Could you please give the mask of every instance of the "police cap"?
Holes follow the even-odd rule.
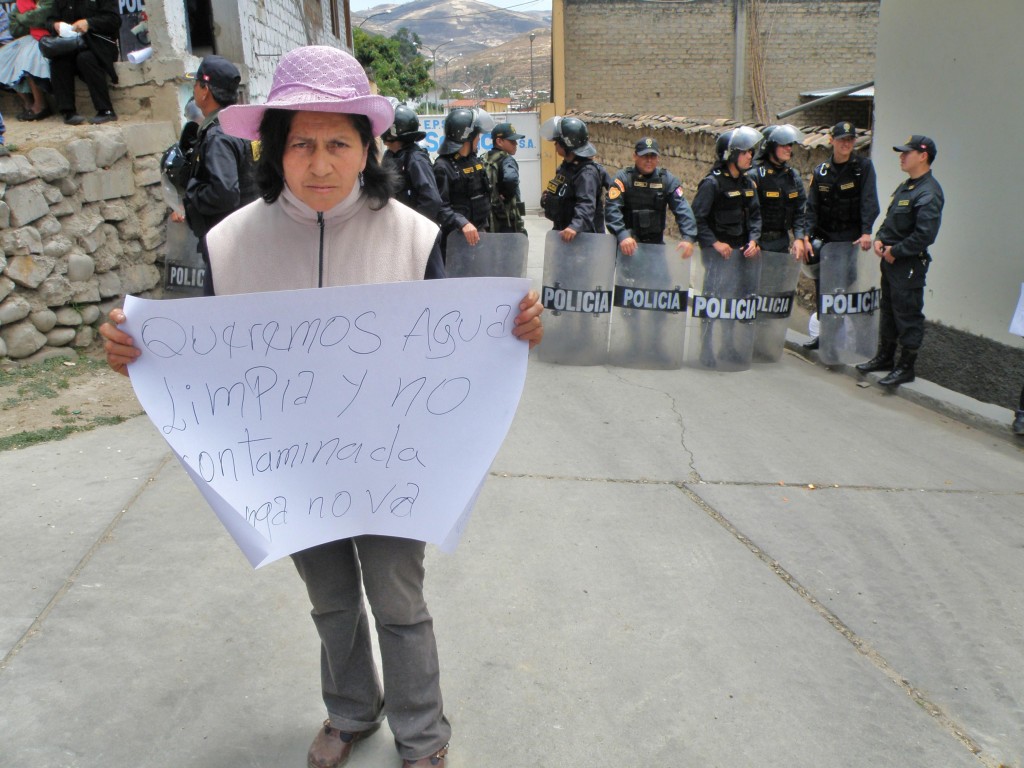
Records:
[[[639,156],[650,155],[648,154],[660,155],[660,151],[657,143],[655,139],[648,137],[643,137],[635,144],[635,154]]]
[[[855,137],[856,133],[855,127],[852,122],[846,121],[841,121],[833,126],[830,131],[830,135],[835,139],[851,137]]]
[[[503,122],[496,125],[491,132],[492,139],[502,138],[512,141],[518,141],[525,136],[516,132],[514,126],[508,122]]]
[[[922,135],[912,135],[905,144],[892,147],[895,151],[899,152],[915,150],[928,153],[929,158],[929,163],[933,162],[937,153],[937,149],[934,141],[929,137]]]

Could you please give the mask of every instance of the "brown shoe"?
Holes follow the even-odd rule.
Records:
[[[413,761],[403,760],[403,768],[444,768],[446,763],[445,759],[448,752],[449,745],[445,744],[442,748],[432,755]]]
[[[353,733],[342,732],[330,726],[330,720],[325,720],[323,726],[319,731],[311,745],[307,757],[307,768],[338,768],[346,763],[356,742],[370,736],[379,728],[379,724],[367,730]]]

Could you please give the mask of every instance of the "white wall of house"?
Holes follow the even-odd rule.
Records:
[[[1021,192],[1020,146],[1024,122],[1024,100],[1020,95],[1020,31],[1024,26],[1024,4],[1017,0],[988,0],[971,3],[960,0],[882,0],[876,66],[876,117],[873,158],[878,173],[879,193],[884,213],[892,192],[902,180],[896,153],[890,150],[913,133],[929,134],[937,143],[938,155],[932,170],[946,192],[945,210],[926,289],[925,314],[930,320],[1017,347],[1024,347],[1024,341],[1006,331],[1024,280],[1024,196]]]

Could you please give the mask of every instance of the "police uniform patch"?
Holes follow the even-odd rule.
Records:
[[[622,193],[618,186],[613,185],[609,188],[608,193],[608,197],[610,200],[614,200],[618,198]]]
[[[765,194],[766,198],[779,198],[780,196],[780,192],[776,191],[766,191]]]
[[[902,199],[897,202],[897,206],[903,207],[904,206],[909,206],[910,204],[910,200],[908,199]]]
[[[854,182],[848,182],[848,183],[840,185],[840,190],[846,190],[854,188],[857,184]]]
[[[681,187],[676,187],[674,194],[675,196],[680,198],[683,197],[683,192]]]
[[[799,192],[795,190],[789,193],[788,196],[790,199],[794,199],[798,197],[799,196]]]

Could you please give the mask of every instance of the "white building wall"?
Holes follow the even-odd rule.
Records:
[[[255,103],[265,100],[271,87],[273,72],[281,55],[297,47],[310,44],[331,46],[348,50],[343,38],[344,32],[342,2],[338,2],[342,39],[331,35],[330,9],[327,1],[304,0],[238,0],[240,22],[245,62],[249,70],[249,82],[250,100]],[[319,9],[319,20],[303,15],[311,9]]]
[[[1024,342],[1006,331],[1024,280],[1024,244],[1021,237],[1024,206],[1021,189],[1020,135],[1024,124],[1024,101],[1020,94],[1020,30],[1024,28],[1024,4],[1019,0],[987,0],[978,3],[959,0],[882,0],[876,66],[876,117],[873,158],[877,171],[883,214],[892,192],[903,178],[892,146],[903,143],[911,133],[924,133],[936,140],[938,152],[933,170],[946,195],[944,215],[926,288],[925,313],[930,320],[1020,348]]]

